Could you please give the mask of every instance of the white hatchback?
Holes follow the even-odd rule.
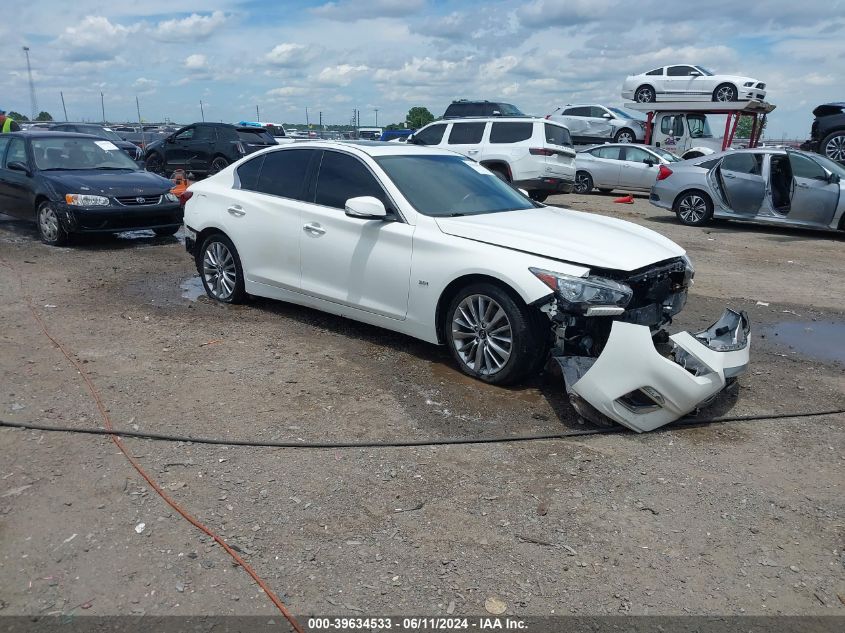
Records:
[[[574,184],[575,170],[575,154],[568,128],[557,122],[527,117],[491,117],[436,121],[414,133],[409,139],[409,143],[451,150],[472,158],[515,186],[527,190],[531,198],[543,202],[550,194],[571,192]]]
[[[390,143],[317,141],[259,152],[192,186],[185,210],[186,248],[193,256],[208,296],[223,303],[241,302],[250,294],[292,302],[446,345],[462,372],[491,384],[515,383],[543,365],[551,348],[564,373],[572,402],[585,417],[597,412],[639,431],[649,430],[683,416],[724,387],[728,379],[743,371],[748,361],[747,321],[743,315],[728,311],[714,327],[695,334],[681,333],[660,341],[660,354],[651,341],[683,306],[694,271],[680,246],[651,230],[620,220],[545,205],[532,201],[479,164],[453,152]]]

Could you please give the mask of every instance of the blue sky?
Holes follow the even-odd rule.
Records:
[[[59,92],[64,93],[70,119],[100,120],[100,92],[104,94],[106,117],[113,121],[134,119],[136,94],[145,120],[199,121],[201,99],[209,120],[235,121],[254,118],[257,104],[263,121],[304,121],[306,106],[314,122],[322,110],[324,123],[348,123],[354,107],[361,110],[361,124],[373,125],[377,107],[379,124],[402,121],[410,106],[425,105],[438,117],[453,97],[499,99],[514,103],[528,113],[543,115],[566,102],[590,102],[623,106],[619,91],[624,76],[672,62],[695,62],[722,73],[750,75],[766,82],[776,110],[770,118],[769,136],[807,137],[814,105],[845,98],[845,0],[769,0],[744,7],[732,0],[709,0],[705,11],[700,2],[643,0],[531,0],[524,2],[433,0],[288,0],[281,2],[254,0],[150,0],[128,4],[96,0],[34,0],[26,4],[6,5],[0,25],[0,107],[30,113],[23,46],[30,46],[39,108],[63,119]]]

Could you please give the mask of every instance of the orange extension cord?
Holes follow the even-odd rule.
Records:
[[[249,564],[217,534],[190,514],[165,492],[162,488],[144,469],[118,436],[110,434],[110,438],[140,475],[163,500],[192,525],[216,541],[252,578],[291,625],[297,633],[304,633],[303,629],[281,600]],[[50,332],[41,316],[34,306],[31,295],[25,289],[22,275],[10,264],[0,257],[0,263],[17,275],[22,294],[32,315],[40,326],[45,336],[56,346],[82,377],[97,407],[107,430],[112,430],[113,426],[108,412],[97,389],[80,362],[76,360],[61,342]]]

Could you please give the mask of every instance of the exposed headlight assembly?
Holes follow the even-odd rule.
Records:
[[[590,316],[618,315],[622,313],[632,297],[633,293],[630,287],[622,283],[609,279],[597,276],[577,277],[536,268],[529,268],[530,272],[553,290],[561,308],[570,312],[578,312]]]
[[[87,194],[65,194],[65,200],[68,205],[77,206],[108,206],[110,202],[107,197]]]
[[[179,197],[171,192],[167,192],[165,195],[165,199],[169,202],[179,202]]]

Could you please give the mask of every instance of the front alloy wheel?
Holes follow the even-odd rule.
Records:
[[[713,101],[722,102],[736,102],[738,97],[736,88],[734,86],[727,84],[723,84],[716,89],[713,96]]]
[[[502,370],[510,358],[513,346],[513,334],[510,321],[501,306],[489,296],[477,294],[465,297],[458,305],[452,317],[451,332],[452,343],[459,357],[470,370],[482,376],[491,377]]]
[[[205,241],[201,250],[201,256],[198,268],[207,294],[215,300],[226,303],[240,303],[245,297],[243,274],[239,258],[236,249],[230,240],[221,234],[214,234]]]
[[[678,202],[677,207],[677,213],[679,221],[683,224],[690,226],[702,226],[708,222],[712,214],[712,207],[710,202],[702,195],[695,192],[685,194]]]

